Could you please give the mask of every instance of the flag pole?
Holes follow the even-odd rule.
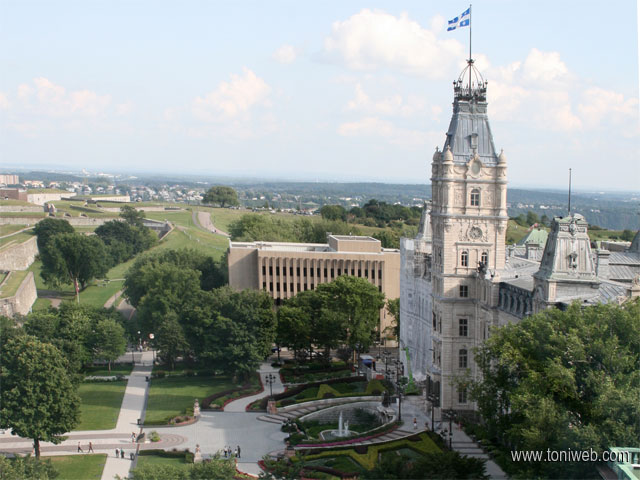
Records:
[[[472,53],[472,6],[470,3],[469,12],[469,66],[469,94],[471,94],[472,84],[471,75]]]

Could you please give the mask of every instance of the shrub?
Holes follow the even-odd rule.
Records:
[[[157,431],[153,430],[149,435],[149,440],[152,442],[159,442],[161,438]]]
[[[155,372],[155,377],[158,378],[164,378],[166,376],[166,372],[162,370],[159,370]]]
[[[185,371],[185,375],[188,377],[193,377],[195,374],[194,370],[188,369],[186,370]]]
[[[367,454],[368,448],[368,446],[366,445],[356,445],[354,448],[355,452],[359,454]]]

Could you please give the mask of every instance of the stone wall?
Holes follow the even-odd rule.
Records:
[[[59,193],[28,193],[27,197],[29,202],[38,205],[43,205],[48,202],[53,201],[58,201],[64,198],[68,198],[76,196],[76,192],[61,192]]]
[[[29,272],[18,288],[14,296],[0,299],[0,314],[8,317],[12,317],[17,314],[21,315],[25,315],[30,312],[32,306],[37,298],[37,292],[33,272]]]
[[[26,270],[33,262],[38,253],[37,240],[35,236],[22,243],[8,247],[0,251],[0,270],[10,271],[13,270]]]
[[[362,402],[353,403],[331,407],[311,413],[300,418],[301,421],[313,420],[322,423],[331,423],[338,422],[341,412],[343,417],[343,421],[347,421],[352,424],[356,424],[356,410],[363,410],[375,415],[376,415],[381,425],[383,423],[379,413],[377,407],[381,406],[381,402],[364,401]]]
[[[55,217],[56,218],[67,220],[72,226],[99,226],[110,220],[116,220],[120,219],[115,217],[111,218],[76,217]],[[34,225],[45,218],[54,218],[54,217],[0,217],[0,225],[10,224],[29,225]]]
[[[44,211],[43,207],[37,206],[15,205],[4,205],[0,207],[0,213],[3,212],[42,212]]]

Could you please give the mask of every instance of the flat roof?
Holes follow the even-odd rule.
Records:
[[[367,241],[380,242],[380,240],[374,238],[369,236],[363,236],[341,235],[330,235],[330,237],[332,237],[338,240],[343,241]]]

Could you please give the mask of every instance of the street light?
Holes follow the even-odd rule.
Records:
[[[152,357],[153,361],[152,365],[155,365],[155,351],[154,344],[150,342],[152,347]],[[149,334],[149,339],[152,340],[154,340],[154,334],[152,333]]]
[[[265,376],[265,381],[270,387],[270,398],[273,399],[273,390],[272,392],[273,384],[276,380],[276,376],[270,373],[266,375]]]
[[[403,377],[401,369],[403,369],[403,364],[398,360],[395,361],[396,373],[396,378],[395,385],[398,396],[398,402],[399,412],[398,419],[401,423],[402,419],[402,414],[401,410],[402,400],[402,394],[406,386],[407,382],[406,377]]]

